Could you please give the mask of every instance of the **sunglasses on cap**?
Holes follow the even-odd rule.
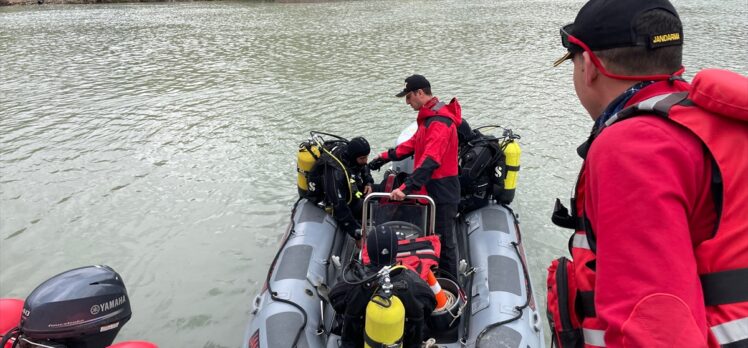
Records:
[[[572,37],[576,41],[580,41],[571,35],[569,32],[572,28],[574,24],[570,23],[560,28],[560,34],[561,38],[562,46],[571,52],[577,53],[584,51],[583,47],[577,45],[571,42],[569,38]]]
[[[652,75],[646,75],[630,76],[614,74],[607,71],[593,51],[586,44],[576,37],[569,33],[573,26],[573,23],[571,23],[561,27],[560,32],[562,46],[569,51],[562,57],[554,62],[554,67],[558,66],[566,60],[572,59],[575,53],[587,52],[592,62],[599,71],[604,75],[610,78],[622,80],[631,80],[635,81],[648,80],[666,80],[670,79],[674,76],[681,75],[686,69],[682,67],[671,75],[664,74]]]
[[[582,47],[572,43],[568,38],[572,35],[569,32],[573,26],[573,22],[560,28],[560,33],[562,46],[567,49],[568,52],[563,56],[554,62],[553,65],[555,67],[559,65],[565,61],[573,58],[574,54],[583,52],[584,50]]]

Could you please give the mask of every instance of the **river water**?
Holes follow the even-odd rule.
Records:
[[[545,267],[554,256],[565,253],[567,232],[550,225],[549,216],[554,198],[569,196],[580,161],[573,150],[584,140],[591,122],[573,95],[570,63],[554,69],[550,64],[562,53],[557,28],[573,19],[582,2],[575,0],[432,1],[412,0],[286,4],[228,2],[0,7],[0,296],[25,297],[38,283],[64,270],[90,264],[108,264],[124,277],[135,314],[118,339],[147,339],[165,347],[239,347],[249,318],[251,300],[261,286],[295,199],[295,156],[297,146],[313,128],[350,137],[365,134],[377,152],[387,148],[416,115],[395,95],[409,74],[421,73],[431,79],[434,93],[444,99],[458,95],[471,125],[504,124],[522,136],[523,156],[515,208],[518,213],[537,297],[544,296]],[[685,23],[687,79],[702,68],[717,67],[748,73],[748,0],[685,0],[675,2]]]

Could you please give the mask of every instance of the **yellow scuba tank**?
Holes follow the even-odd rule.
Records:
[[[400,299],[396,296],[392,295],[388,298],[375,294],[367,305],[365,319],[365,348],[380,347],[382,344],[388,347],[402,347],[402,341],[404,332],[405,318],[405,309]]]
[[[308,176],[320,155],[320,151],[317,145],[307,142],[300,144],[297,157],[297,180],[298,190],[300,197],[306,197],[308,193],[309,189]]]
[[[517,178],[520,167],[520,161],[521,149],[516,139],[512,139],[510,138],[503,150],[505,157],[506,168],[504,178],[504,185],[503,190],[498,198],[499,202],[505,204],[511,203],[514,197],[517,183]]]

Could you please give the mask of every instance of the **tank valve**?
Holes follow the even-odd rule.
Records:
[[[378,273],[379,278],[381,286],[380,287],[385,297],[389,297],[392,293],[393,286],[391,282],[390,276],[391,266],[384,266]]]

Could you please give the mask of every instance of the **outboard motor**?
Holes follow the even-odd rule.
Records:
[[[24,303],[20,324],[15,335],[19,347],[90,348],[103,348],[111,345],[120,329],[131,318],[131,309],[126,289],[119,274],[107,266],[99,265],[78,268],[61,273],[49,279],[33,290]],[[5,337],[4,342],[10,337]]]

